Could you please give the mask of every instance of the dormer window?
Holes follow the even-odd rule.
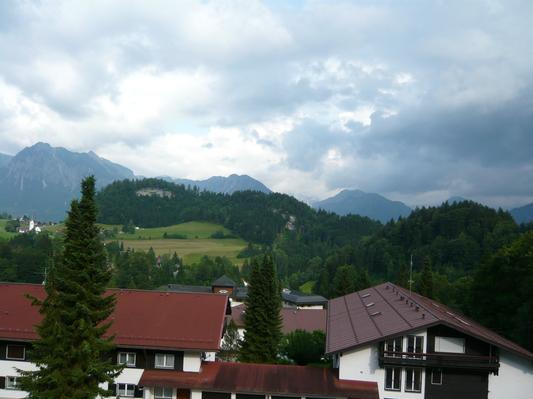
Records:
[[[127,366],[128,367],[135,367],[136,365],[136,354],[132,352],[119,352],[118,355],[118,364],[123,364]]]
[[[25,347],[22,345],[14,345],[8,344],[6,350],[6,359],[11,360],[25,360]]]
[[[174,354],[163,354],[159,353],[155,355],[155,367],[158,368],[168,368],[173,369],[174,367],[175,362],[175,358]]]

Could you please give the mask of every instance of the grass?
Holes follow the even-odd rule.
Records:
[[[191,264],[197,262],[205,255],[213,257],[218,256],[225,256],[231,260],[234,264],[242,264],[243,259],[237,258],[237,254],[246,247],[246,242],[241,239],[214,239],[210,238],[211,234],[220,231],[230,235],[230,231],[221,225],[204,222],[189,222],[166,227],[152,228],[141,228],[136,230],[134,234],[129,234],[119,233],[115,238],[123,242],[126,248],[131,248],[136,250],[145,251],[152,247],[157,255],[169,254],[171,255],[175,252],[184,259],[185,264]],[[164,233],[171,234],[178,234],[188,237],[185,239],[163,239]],[[101,227],[111,229],[116,226],[119,230],[123,226],[102,225]]]
[[[229,230],[220,225],[204,222],[189,222],[166,227],[152,228],[141,228],[136,230],[134,234],[126,234],[122,233],[117,236],[120,240],[135,240],[158,239],[162,239],[165,233],[170,234],[180,234],[185,236],[189,239],[205,239],[211,237],[209,236],[217,231],[222,231],[226,234],[230,234]],[[101,225],[104,227],[112,228],[116,226],[109,225]],[[120,231],[121,226],[117,226]]]
[[[307,282],[303,284],[299,287],[299,291],[303,293],[310,294],[312,293],[316,282],[314,281],[307,281]]]
[[[147,251],[151,246],[157,255],[169,254],[171,255],[175,252],[184,259],[185,264],[191,264],[199,261],[201,257],[205,255],[213,257],[218,256],[225,256],[231,260],[234,264],[242,264],[243,259],[239,259],[235,256],[246,246],[246,242],[240,239],[217,239],[200,238],[196,239],[161,239],[139,240],[126,240],[122,241],[125,247],[137,250]]]
[[[5,231],[5,227],[8,221],[7,219],[0,219],[0,239],[8,239],[17,234],[15,233],[13,233]]]

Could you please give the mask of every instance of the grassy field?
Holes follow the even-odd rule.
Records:
[[[8,239],[14,236],[16,234],[14,233],[6,232],[5,230],[5,226],[8,220],[6,219],[0,219],[0,239]]]
[[[216,239],[200,238],[198,239],[162,239],[140,240],[124,240],[123,242],[125,247],[145,251],[152,247],[157,255],[177,253],[182,258],[186,264],[191,264],[197,262],[201,257],[205,255],[213,257],[218,256],[225,256],[231,260],[234,264],[242,264],[243,259],[239,259],[235,256],[246,246],[246,242],[240,239]]]
[[[141,228],[136,230],[134,234],[121,234],[119,233],[117,237],[122,240],[131,240],[162,239],[165,233],[170,234],[180,234],[185,236],[189,239],[205,239],[210,237],[210,235],[217,231],[221,231],[228,235],[230,232],[229,230],[220,225],[204,222],[188,222],[180,224],[166,227],[152,228]],[[102,227],[112,228],[116,227],[120,230],[121,226],[102,225]]]
[[[151,246],[157,255],[176,253],[183,258],[186,264],[191,264],[196,262],[204,255],[215,257],[216,256],[225,256],[231,260],[234,264],[242,264],[243,259],[239,259],[235,256],[246,246],[246,242],[240,239],[211,239],[210,235],[220,230],[226,234],[230,234],[229,230],[220,225],[204,222],[188,222],[180,224],[166,227],[154,228],[143,228],[136,230],[134,234],[128,234],[120,233],[115,237],[124,243],[125,248],[147,251]],[[188,237],[185,239],[163,239],[164,233],[171,234],[178,234]],[[102,225],[103,228],[111,229],[116,226],[120,231],[121,226]]]

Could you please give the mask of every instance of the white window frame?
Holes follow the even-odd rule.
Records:
[[[132,352],[119,352],[117,356],[117,363],[126,365],[126,367],[135,367],[136,365],[136,353]],[[125,361],[121,361],[120,357],[123,355],[126,357]],[[132,362],[131,360],[132,357]]]
[[[411,354],[422,355],[425,351],[425,337],[422,335],[418,335],[410,334],[412,335],[407,335],[406,340],[406,350],[404,350],[410,354],[406,357],[412,358],[413,357],[417,357],[419,356],[415,356],[411,355]],[[409,339],[413,337],[413,347],[412,351],[410,351],[409,346]],[[420,341],[421,343],[420,348],[421,352],[416,352],[417,342]]]
[[[16,376],[6,376],[5,379],[5,389],[8,390],[19,390],[18,383],[18,377]]]
[[[154,399],[172,399],[173,397],[173,388],[163,387],[154,387]],[[168,396],[168,391],[170,391],[170,396]]]
[[[385,370],[385,382],[384,384],[385,390],[390,391],[401,391],[402,381],[402,368],[400,367],[386,367]],[[389,369],[392,374],[391,381],[392,385],[391,387],[387,387],[387,372]],[[399,373],[399,375],[398,388],[395,388],[394,385],[395,378],[394,378],[397,373]]]
[[[164,369],[173,369],[175,365],[175,354],[157,353],[155,355],[154,364],[155,368]],[[158,357],[162,357],[163,358],[163,362],[162,364],[158,364]],[[169,359],[172,359],[172,363],[171,365]]]
[[[122,397],[134,397],[135,395],[135,385],[133,384],[121,383],[117,383],[116,386],[116,392],[117,396]],[[124,388],[125,389],[121,390],[120,385],[124,386]],[[128,391],[131,391],[131,394],[128,394]],[[123,393],[120,392],[123,391]]]
[[[423,377],[423,373],[421,368],[411,368],[409,367],[405,369],[405,383],[404,388],[405,392],[418,393],[422,392]],[[414,389],[415,383],[415,373],[420,373],[420,379],[419,377],[420,385],[419,389]],[[408,374],[412,372],[411,385],[412,386],[408,386]]]
[[[400,352],[403,352],[403,337],[396,337],[385,341],[384,350],[387,351],[391,351],[395,352],[396,351],[395,346],[396,348],[398,341],[400,344]],[[385,354],[386,357],[401,357],[401,354]],[[391,342],[392,340],[392,348],[389,347],[389,342]]]
[[[7,344],[6,347],[6,360],[25,360],[26,358],[26,349],[24,345]],[[13,347],[13,346],[22,347],[23,349],[23,354],[22,358],[17,358],[9,357],[8,355],[10,346]]]
[[[430,380],[432,385],[442,385],[443,381],[443,370],[441,369],[433,369],[431,373],[431,378]],[[439,382],[434,382],[434,378],[433,378],[436,372],[440,375]]]

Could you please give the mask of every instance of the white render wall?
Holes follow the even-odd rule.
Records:
[[[25,361],[0,360],[0,376],[19,376],[19,373],[15,370],[18,369],[25,371],[36,371],[37,367],[32,363]],[[24,398],[28,395],[25,391],[5,389],[0,389],[0,399],[13,399]]]
[[[377,382],[379,391],[379,398],[410,399],[423,399],[425,390],[425,370],[422,370],[421,381],[421,393],[404,392],[405,384],[405,370],[402,371],[401,390],[399,391],[384,390],[385,380],[385,369],[379,367],[379,344],[374,344],[348,352],[344,352],[339,358],[339,379],[357,380]],[[427,330],[422,330],[409,335],[415,335],[424,336],[424,352],[427,352]],[[406,337],[404,337],[403,347],[406,351]]]
[[[517,356],[506,351],[500,349],[500,366],[498,375],[489,374],[489,388],[488,399],[529,399],[533,398],[533,362]]]
[[[201,367],[201,353],[190,352],[186,352],[184,353],[183,364],[183,371],[190,372],[199,372]]]

